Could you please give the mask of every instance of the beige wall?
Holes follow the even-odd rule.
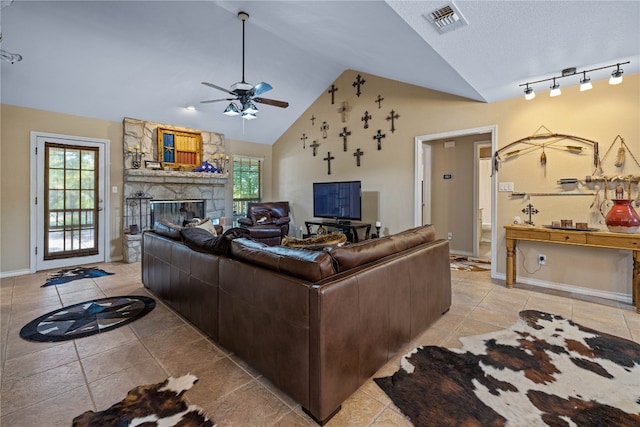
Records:
[[[120,259],[122,255],[122,223],[123,157],[123,122],[115,122],[1,104],[0,109],[0,190],[0,269],[1,275],[29,271],[30,229],[30,140],[30,131],[104,139],[110,140],[110,186],[119,188],[117,194],[110,193],[110,259]],[[265,158],[265,176],[263,187],[266,197],[270,198],[272,194],[271,173],[271,146],[240,141],[229,141],[231,153]]]
[[[362,73],[366,81],[360,97],[356,97],[352,84],[358,72],[347,69],[334,83],[338,90],[335,104],[331,105],[330,96],[325,91],[273,146],[273,184],[277,198],[291,201],[298,223],[312,217],[311,185],[315,181],[362,179],[364,192],[375,192],[379,195],[378,216],[387,231],[393,233],[411,227],[414,220],[414,149],[417,136],[497,125],[497,148],[532,134],[543,124],[553,132],[574,135],[599,141],[601,157],[618,134],[622,135],[640,160],[640,75],[625,75],[623,85],[611,86],[605,81],[595,82],[593,90],[581,94],[576,86],[563,88],[563,96],[551,99],[544,90],[531,102],[521,97],[489,104],[477,102]],[[517,274],[525,281],[567,285],[630,295],[631,257],[628,251],[603,250],[564,246],[522,243]],[[500,181],[514,181],[517,191],[559,191],[556,181],[561,177],[583,177],[593,172],[589,154],[579,156],[549,148],[547,168],[540,167],[539,152],[504,162],[496,178]],[[534,198],[535,206],[541,211],[535,219],[537,224],[545,224],[561,216],[577,220],[584,217],[593,199],[587,196]],[[503,224],[510,223],[526,204],[523,199],[513,199],[499,192],[497,202],[497,271],[503,277],[505,269]],[[309,148],[303,149],[300,138],[304,132],[309,137],[307,144],[316,138],[321,145],[315,158]],[[351,132],[347,153],[342,151],[342,139],[338,136],[345,125]],[[338,108],[346,100],[351,108],[348,123],[342,123]],[[399,114],[395,133],[390,133],[390,123],[385,120],[392,108]],[[386,134],[381,151],[377,150],[373,138],[378,128]],[[539,252],[548,255],[547,266],[537,271],[536,256]],[[369,129],[364,130],[361,118],[366,109],[373,116]],[[329,137],[322,140],[319,125],[325,120],[330,124]],[[327,175],[327,162],[322,160],[329,150],[334,157],[331,175]],[[363,149],[362,166],[357,168],[353,154],[356,148]],[[640,173],[629,159],[624,173]],[[379,94],[384,98],[381,110],[374,101]],[[310,124],[312,115],[316,117],[315,127]],[[610,167],[604,172],[618,173]]]

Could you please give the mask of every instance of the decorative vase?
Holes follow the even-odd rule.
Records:
[[[640,227],[640,218],[637,213],[631,205],[632,200],[626,199],[613,199],[614,204],[611,209],[607,214],[605,218],[605,222],[610,232],[613,232],[631,234],[636,233]]]

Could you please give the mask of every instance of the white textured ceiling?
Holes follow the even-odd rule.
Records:
[[[119,121],[126,116],[225,133],[227,138],[271,144],[348,68],[480,101],[490,102],[522,95],[521,83],[559,75],[562,69],[573,66],[581,70],[631,60],[631,64],[623,66],[626,75],[640,71],[640,1],[455,1],[470,25],[441,36],[422,15],[445,5],[447,1],[42,1],[18,0],[1,10],[2,49],[23,55],[24,60],[13,65],[1,62],[1,103]],[[240,9],[251,14],[246,26],[246,81],[255,84],[264,80],[275,88],[263,97],[289,101],[287,110],[260,104],[259,119],[248,122],[221,114],[226,103],[200,104],[201,100],[223,98],[226,94],[199,84],[204,80],[226,88],[242,78],[242,25],[236,14]],[[607,78],[612,70],[591,73],[592,82]],[[568,78],[559,81],[565,87],[579,83]],[[186,112],[185,105],[197,105],[198,112]],[[547,91],[543,83],[536,91]]]

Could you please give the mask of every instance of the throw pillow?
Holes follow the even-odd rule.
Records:
[[[209,217],[208,217],[203,220],[195,223],[192,223],[188,224],[188,227],[192,227],[204,229],[205,230],[212,234],[213,236],[217,236],[217,232],[214,225]]]
[[[260,225],[269,224],[273,223],[273,218],[272,220],[271,212],[267,210],[256,210],[252,212],[251,217],[255,225]]]

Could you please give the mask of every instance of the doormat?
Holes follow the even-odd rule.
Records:
[[[184,392],[190,389],[198,380],[194,375],[190,374],[177,378],[171,377],[161,383],[150,385],[142,385],[130,390],[125,398],[104,411],[95,412],[90,410],[74,418],[72,422],[72,427],[112,426],[152,426],[209,427],[215,427],[215,423],[208,419],[200,407],[187,404],[183,397]]]
[[[475,271],[473,272],[487,271],[491,269],[491,262],[489,261],[474,260],[470,259],[466,256],[450,255],[450,264],[451,270],[466,271]]]
[[[557,315],[531,310],[519,312],[519,321],[510,328],[486,334],[460,338],[462,349],[451,349],[435,346],[418,347],[404,356],[398,371],[391,376],[373,379],[414,425],[472,426],[640,426],[640,344],[580,325]]]
[[[25,325],[20,332],[20,337],[26,340],[41,342],[56,342],[74,339],[109,331],[132,322],[148,314],[155,306],[155,300],[149,297],[141,296],[120,296],[99,299],[80,303],[58,309],[37,318]]]
[[[61,270],[48,276],[45,284],[40,286],[43,287],[53,286],[63,284],[75,280],[90,278],[102,277],[108,275],[113,275],[116,273],[110,273],[96,267],[75,267],[73,268]]]

